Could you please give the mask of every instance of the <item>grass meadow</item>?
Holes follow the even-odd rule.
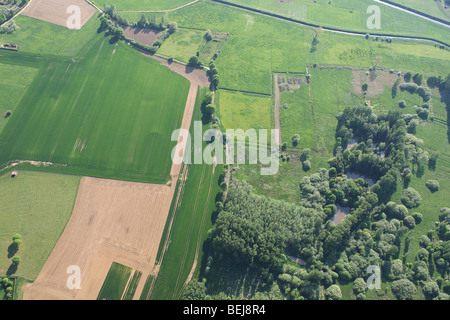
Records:
[[[438,18],[445,20],[450,21],[450,9],[444,9],[444,1],[426,0],[392,0],[390,1],[418,11],[419,11]]]
[[[63,231],[71,215],[79,185],[80,177],[75,176],[23,171],[15,178],[11,178],[8,171],[0,175],[0,195],[2,195],[2,204],[0,208],[1,221],[0,226],[0,243],[1,247],[0,264],[0,274],[6,274],[11,264],[11,253],[10,246],[12,242],[12,236],[17,233],[21,234],[22,242],[16,254],[21,258],[21,262],[14,275],[20,276],[33,281],[40,271],[50,253]]]
[[[98,37],[92,47],[80,61],[44,63],[39,72],[38,78],[33,83],[10,119],[0,139],[0,163],[4,164],[14,159],[46,161],[68,165],[64,167],[49,167],[48,170],[66,173],[146,182],[163,183],[168,182],[171,165],[170,154],[175,143],[170,141],[172,131],[179,127],[186,101],[189,83],[186,79],[170,71],[123,44],[110,45],[107,38]]]
[[[20,52],[32,53],[46,55],[56,55],[73,57],[88,45],[89,42],[93,41],[100,24],[95,14],[80,30],[71,30],[66,27],[53,24],[30,17],[20,15],[14,19],[16,23],[19,27],[16,31],[10,34],[0,34],[0,42],[12,42],[20,45]]]
[[[97,300],[121,300],[124,291],[131,273],[132,269],[128,267],[115,262],[113,262],[110,268],[97,298]]]
[[[136,11],[167,10],[171,10],[191,2],[194,0],[111,0],[106,4],[114,4],[119,11],[123,10],[128,11]],[[104,3],[100,0],[94,0],[93,2],[97,4],[99,7],[103,8]]]
[[[38,68],[6,64],[0,63],[0,71],[2,76],[0,78],[0,97],[2,97],[0,104],[0,135],[10,117],[5,118],[6,113],[9,112],[13,113],[18,105],[20,101],[33,81],[38,71]]]
[[[198,277],[203,255],[203,243],[207,236],[207,232],[212,226],[212,213],[215,209],[215,197],[220,190],[218,182],[224,166],[218,164],[214,171],[212,165],[204,164],[193,164],[188,166],[188,174],[187,181],[179,186],[183,195],[181,206],[172,207],[174,219],[170,235],[166,231],[162,241],[168,236],[170,240],[170,244],[166,252],[163,256],[160,270],[154,283],[154,287],[147,299],[179,299],[186,280],[190,273],[196,257],[197,262],[193,277]],[[193,120],[201,119],[200,104],[205,93],[205,88],[198,94]],[[208,126],[204,126],[205,131]]]
[[[447,62],[450,58],[450,52],[437,48],[432,45],[416,41],[393,40],[392,44],[375,38],[367,40],[363,37],[339,34],[324,31],[319,36],[319,42],[313,50],[312,41],[316,30],[212,2],[201,1],[194,4],[168,14],[169,21],[177,21],[179,27],[207,29],[218,32],[231,33],[230,37],[223,46],[216,61],[216,65],[220,73],[220,87],[241,90],[272,94],[272,72],[305,72],[305,64],[318,64],[341,65],[368,67],[373,65],[378,56],[382,57],[384,67],[398,69],[413,69],[420,73],[439,72],[448,68]],[[393,21],[398,20],[394,16]]]
[[[271,130],[274,126],[274,120],[273,101],[271,97],[224,90],[220,90],[216,96],[216,101],[218,101],[221,122],[224,128],[234,130],[241,129],[245,131],[249,129],[256,129],[254,130],[264,129]]]

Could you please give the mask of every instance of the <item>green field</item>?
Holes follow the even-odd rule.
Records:
[[[213,173],[213,166],[206,164],[194,164],[188,166],[188,177],[186,182],[179,185],[183,196],[180,206],[172,207],[171,215],[175,217],[170,233],[165,232],[163,236],[161,246],[165,241],[170,240],[170,245],[162,258],[161,268],[155,281],[153,290],[143,299],[179,299],[186,280],[193,266],[196,257],[197,263],[194,274],[194,279],[198,276],[202,261],[203,253],[203,243],[206,238],[207,232],[212,226],[211,214],[215,209],[215,198],[220,189],[218,182],[223,169],[223,165],[218,165]],[[196,109],[192,120],[197,120],[201,118],[200,112],[200,104],[206,91],[204,88],[197,98]],[[208,128],[204,126],[204,131]]]
[[[131,273],[132,269],[128,267],[115,262],[113,262],[111,266],[104,282],[97,298],[97,300],[121,300],[124,291]]]
[[[0,274],[6,274],[11,264],[11,258],[9,248],[12,242],[12,236],[17,233],[21,234],[22,242],[16,255],[21,258],[21,262],[17,270],[14,274],[31,280],[35,279],[64,229],[72,212],[81,177],[65,175],[20,171],[18,176],[12,180],[10,176],[10,170],[0,175],[0,195],[2,195],[2,204],[0,208],[1,221],[0,226],[0,241],[2,254],[0,258]]]
[[[11,34],[0,34],[0,42],[12,42],[20,45],[20,52],[28,52],[46,55],[60,55],[73,57],[81,50],[85,48],[91,40],[92,42],[99,26],[99,21],[95,15],[79,30],[72,30],[65,27],[45,22],[40,20],[25,16],[19,15],[15,20],[16,24],[21,27]]]
[[[113,4],[117,6],[117,10],[141,11],[162,10],[171,10],[191,2],[194,0],[111,0],[106,4]],[[104,2],[97,0],[92,1],[98,5],[103,8]]]
[[[439,72],[448,68],[449,52],[418,41],[395,40],[388,44],[380,38],[375,42],[375,38],[367,40],[362,37],[332,33],[324,31],[319,37],[319,42],[315,51],[311,52],[311,43],[316,30],[278,20],[211,2],[202,1],[168,14],[169,20],[178,22],[179,27],[207,29],[218,32],[230,33],[231,37],[226,41],[216,61],[216,65],[220,73],[220,87],[272,94],[272,88],[271,78],[273,72],[305,72],[305,64],[310,63],[358,66],[370,67],[377,56],[383,57],[383,66],[387,68],[402,69],[413,69],[421,73]],[[445,35],[450,34],[445,30]],[[428,30],[428,26],[423,29]]]
[[[123,300],[132,300],[134,296],[136,290],[142,275],[142,272],[137,270],[136,270],[133,275],[133,276],[128,284],[128,285],[123,296]]]
[[[4,64],[0,64],[0,70],[2,75],[0,79],[0,95],[2,98],[0,104],[0,135],[9,119],[5,118],[6,112],[14,112],[17,106],[35,77],[38,71],[37,68],[23,66]]]
[[[333,0],[330,4],[329,0],[319,0],[315,1],[303,0],[294,0],[282,2],[271,0],[231,0],[230,2],[282,15],[294,19],[311,23],[318,25],[353,31],[361,31],[365,32],[397,34],[426,37],[433,37],[442,41],[449,40],[448,28],[442,26],[391,7],[368,0]],[[372,15],[367,13],[367,10],[370,5],[376,5],[380,8],[381,20],[381,29],[377,30],[370,30],[367,26],[367,20]],[[418,5],[425,7],[422,3]],[[439,5],[427,6],[432,7]]]
[[[391,0],[391,2],[397,3],[406,7],[419,11],[438,18],[445,20],[450,21],[450,9],[444,9],[444,1],[428,0]]]
[[[167,182],[171,166],[170,153],[174,145],[170,140],[171,132],[179,127],[183,115],[189,84],[186,79],[170,71],[123,44],[110,45],[107,39],[98,37],[83,59],[74,61],[54,62],[43,63],[38,76],[17,108],[0,138],[0,164],[16,159],[45,161],[67,165],[67,167],[50,167],[50,171],[117,179],[161,183]]]
[[[271,98],[266,96],[249,94],[224,90],[220,90],[218,93],[219,108],[222,124],[224,128],[234,130],[241,129],[245,131],[249,129],[265,129],[269,130],[273,128],[274,117],[273,106],[273,102]]]

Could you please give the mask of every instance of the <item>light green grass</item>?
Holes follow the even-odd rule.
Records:
[[[136,11],[165,10],[171,10],[191,2],[194,0],[112,0],[105,2],[100,1],[102,0],[94,0],[93,2],[97,4],[99,7],[103,8],[104,3],[110,4],[114,4],[116,6],[117,10]]]
[[[99,36],[83,60],[75,62],[50,62],[41,68],[38,80],[34,82],[9,121],[1,137],[0,160],[2,164],[14,159],[48,161],[56,163],[68,164],[67,167],[49,167],[42,170],[125,180],[160,183],[166,183],[169,179],[171,164],[171,151],[176,142],[170,142],[172,132],[180,126],[186,101],[189,84],[187,80],[123,44],[110,45],[108,39]]]
[[[433,0],[391,0],[391,2],[397,3],[406,7],[419,11],[438,18],[445,20],[450,21],[450,9],[445,9],[444,6],[445,4],[443,0],[439,1]]]
[[[261,96],[223,90],[219,90],[219,109],[222,124],[225,128],[234,130],[241,129],[245,131],[249,129],[271,129],[273,120],[273,103],[270,97]]]
[[[73,57],[89,43],[95,36],[100,23],[95,14],[80,30],[72,30],[65,27],[53,24],[30,17],[20,15],[15,20],[16,24],[21,27],[11,34],[0,34],[0,41],[5,42],[11,42],[19,44],[21,52],[28,52],[40,54],[61,55]]]
[[[132,269],[128,267],[115,262],[113,262],[111,266],[104,282],[97,298],[97,300],[121,300],[124,291],[131,273]]]
[[[197,52],[201,50],[204,45],[206,41],[205,41],[203,36],[205,32],[194,30],[183,29],[179,29],[178,31],[165,41],[159,50],[158,53],[171,57],[181,61],[188,62],[190,57],[194,56]]]
[[[9,171],[0,176],[0,194],[3,202],[0,208],[0,243],[1,247],[0,264],[0,274],[5,274],[11,264],[11,258],[8,258],[8,248],[12,241],[12,236],[17,233],[22,234],[22,242],[16,255],[20,256],[21,262],[15,274],[31,280],[35,279],[43,266],[48,256],[62,233],[72,212],[80,180],[80,177],[75,176],[19,171],[19,175],[15,179],[10,178]]]
[[[0,95],[1,99],[0,104],[0,135],[9,119],[4,117],[7,111],[14,112],[16,107],[17,106],[38,72],[37,68],[13,65],[11,65],[0,63],[0,71],[1,75],[0,80]]]

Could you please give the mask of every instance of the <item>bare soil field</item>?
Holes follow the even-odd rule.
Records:
[[[96,9],[84,0],[32,0],[27,7],[21,14],[58,25],[67,27],[67,20],[74,14],[71,12],[67,13],[69,7],[73,5],[80,8],[81,17],[81,27],[93,16],[96,11]]]
[[[397,72],[391,73],[386,70],[369,71],[353,69],[352,74],[352,87],[354,92],[361,95],[364,93],[362,87],[364,83],[368,83],[368,87],[366,97],[375,97],[383,93],[386,87],[390,89],[398,78]]]
[[[135,40],[141,43],[151,46],[154,44],[161,32],[159,31],[154,30],[146,28],[145,28],[123,27],[124,32],[127,37]]]
[[[152,272],[174,191],[174,187],[170,186],[138,183],[83,177],[81,181],[73,213],[61,237],[46,262],[35,282],[24,291],[24,299],[96,299],[112,262],[117,262],[141,271],[147,274]],[[67,268],[72,265],[77,265],[81,271],[81,290],[69,290],[66,285],[68,277]]]

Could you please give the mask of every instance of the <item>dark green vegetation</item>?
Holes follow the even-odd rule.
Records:
[[[123,44],[110,45],[106,39],[99,36],[89,50],[83,51],[83,57],[78,60],[43,62],[37,77],[16,109],[0,139],[0,163],[4,164],[15,159],[46,161],[65,165],[40,168],[46,170],[67,173],[128,180],[165,183],[169,180],[169,173],[171,165],[170,154],[174,144],[169,141],[172,131],[180,125],[189,85],[188,81],[163,67]],[[135,82],[122,80],[135,78]],[[173,96],[168,92],[178,92]]]
[[[104,282],[97,298],[97,300],[121,300],[126,286],[132,270],[131,268],[120,264],[115,262],[112,262],[111,266]]]
[[[338,299],[344,296],[353,299],[395,298],[400,299],[447,299],[450,250],[449,208],[423,212],[431,208],[421,206],[420,194],[409,185],[416,185],[416,180],[426,184],[420,176],[420,167],[428,162],[418,138],[406,132],[408,125],[416,117],[396,111],[375,114],[369,107],[344,108],[338,116],[334,155],[329,161],[330,169],[321,169],[300,181],[299,206],[254,195],[249,184],[233,179],[224,202],[217,205],[219,209],[218,217],[207,242],[209,250],[202,276],[203,282],[193,282],[186,291],[186,298],[202,299],[208,296],[215,298],[238,297],[255,298],[322,299]],[[367,278],[367,269],[371,264],[381,267],[383,288],[377,291],[367,290],[365,283],[351,292],[351,285]],[[337,211],[337,206],[350,208],[350,214],[336,226],[329,220]],[[361,178],[351,180],[344,174],[362,172],[376,182],[372,185]],[[428,225],[428,231],[416,238],[422,225]],[[402,200],[410,209],[397,202],[397,192],[402,193]],[[350,150],[345,148],[351,139],[358,141]],[[413,248],[415,241],[419,241],[419,249]],[[322,288],[327,289],[322,297]],[[239,283],[245,278],[245,284]]]

